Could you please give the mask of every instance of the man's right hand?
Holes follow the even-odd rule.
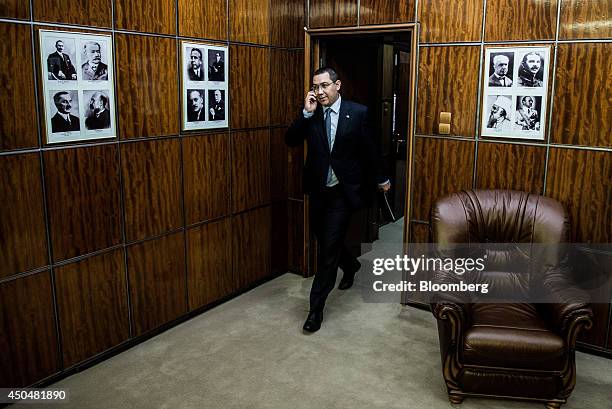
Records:
[[[317,101],[315,95],[313,91],[309,91],[307,95],[306,96],[304,106],[305,111],[311,113],[315,111],[317,107]]]

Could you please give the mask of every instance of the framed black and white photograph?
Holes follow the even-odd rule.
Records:
[[[497,52],[492,54],[491,52],[489,64],[489,76],[488,85],[491,87],[511,87],[513,83],[513,75],[514,53],[510,52]]]
[[[541,126],[540,121],[542,106],[542,96],[533,95],[517,95],[515,104],[516,110],[516,115],[514,118],[514,129],[522,131],[539,131]]]
[[[189,61],[187,65],[187,76],[190,81],[205,81],[206,66],[203,65],[205,60],[203,53],[202,48],[198,47],[190,47],[186,50],[189,57]]]
[[[111,105],[109,96],[111,92],[108,90],[87,90],[83,92],[83,108],[85,112],[85,122],[84,120],[85,129],[90,133],[102,134],[108,132],[111,128]]]
[[[107,58],[108,54],[108,42],[104,40],[89,40],[87,41],[81,41],[81,45],[80,49],[82,54],[81,75],[81,79],[87,81],[108,81],[108,71],[109,71]]]
[[[50,90],[48,93],[48,105],[49,107],[51,132],[54,134],[60,134],[66,136],[70,136],[76,133],[80,136],[81,124],[79,112],[78,90]]]
[[[76,67],[76,42],[74,38],[63,36],[61,32],[53,31],[53,34],[46,37],[41,43],[41,51],[46,57],[41,66],[46,68],[45,74],[46,80],[57,81],[77,81],[78,77]]]
[[[538,140],[545,140],[546,109],[548,86],[548,63],[551,51],[549,46],[532,47],[527,45],[522,47],[485,47],[482,89],[482,99],[480,116],[481,120],[480,136]]]
[[[205,96],[206,92],[204,89],[187,89],[187,121],[191,123],[196,122],[202,122],[206,120]]]
[[[512,130],[512,119],[514,115],[513,104],[511,95],[489,95],[486,100],[486,106],[485,110],[486,116],[486,129],[493,133],[506,132]]]
[[[48,144],[116,137],[112,43],[111,35],[98,35],[50,30],[39,30],[41,66],[43,70],[43,86],[46,138]]]
[[[224,82],[226,77],[225,72],[225,52],[222,50],[213,48],[208,50],[208,77],[209,81],[218,82]]]
[[[228,56],[228,48],[216,45],[183,41],[181,45],[182,51],[182,130],[185,131],[218,128],[224,128],[228,126],[228,67],[226,63]]]
[[[539,88],[544,87],[544,75],[547,59],[542,51],[533,50],[533,51],[524,52],[518,55],[520,60],[518,71],[518,84],[520,87]]]
[[[225,91],[220,89],[213,90],[208,90],[208,100],[209,102],[208,107],[209,121],[221,121],[225,120]]]

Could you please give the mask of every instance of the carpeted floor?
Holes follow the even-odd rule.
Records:
[[[316,408],[450,408],[442,377],[435,320],[429,312],[394,304],[364,303],[358,289],[332,292],[326,310],[322,330],[312,335],[303,334],[301,328],[307,313],[309,289],[312,281],[292,274],[286,274],[87,370],[50,386],[69,389],[70,402],[53,407],[70,408]],[[593,409],[612,407],[612,360],[577,353],[578,383],[566,408]],[[468,398],[459,408],[543,408],[544,404]],[[26,409],[34,406],[22,405]]]

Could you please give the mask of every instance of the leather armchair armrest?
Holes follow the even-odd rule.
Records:
[[[568,342],[568,346],[573,348],[575,344],[575,339],[580,328],[589,329],[592,324],[593,313],[589,301],[589,297],[587,293],[581,289],[570,279],[571,275],[568,267],[564,266],[555,266],[549,268],[543,276],[542,287],[547,303],[540,304],[540,308],[552,325],[552,329],[565,338]]]

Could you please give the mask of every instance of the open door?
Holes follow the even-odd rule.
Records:
[[[314,70],[325,65],[332,66],[339,73],[342,83],[341,93],[343,97],[368,106],[372,123],[373,136],[377,139],[393,188],[386,198],[381,194],[372,206],[355,213],[347,234],[347,246],[357,256],[361,254],[362,243],[371,243],[378,238],[378,230],[380,226],[396,219],[402,226],[404,244],[409,236],[411,167],[407,165],[410,161],[414,136],[414,113],[416,65],[416,26],[412,24],[403,25],[333,29],[315,29],[306,31],[306,41],[304,91],[309,91]],[[316,242],[308,227],[308,199],[306,195],[304,220],[305,224],[304,253],[308,259],[306,276],[314,275],[316,263]]]

